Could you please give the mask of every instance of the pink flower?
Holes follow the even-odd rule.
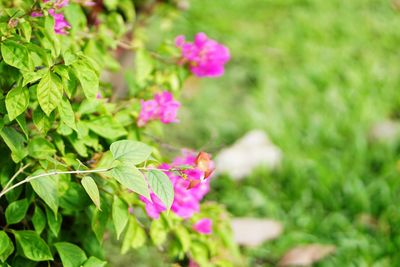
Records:
[[[200,267],[200,265],[192,259],[190,259],[188,267]]]
[[[54,9],[49,9],[49,14],[53,17],[55,22],[54,27],[54,29],[55,33],[60,34],[65,34],[68,32],[65,30],[70,28],[70,25],[66,20],[63,14],[61,13],[56,13]]]
[[[209,191],[210,187],[209,180],[202,180],[204,176],[204,172],[196,168],[196,155],[191,152],[185,151],[183,156],[175,159],[171,165],[165,164],[160,164],[159,169],[165,170],[169,170],[172,168],[179,168],[183,165],[189,165],[193,167],[193,169],[184,170],[180,171],[188,178],[185,179],[175,172],[171,171],[164,171],[170,179],[174,187],[174,200],[170,210],[180,217],[186,219],[192,217],[194,213],[199,212],[200,208],[200,202]],[[152,218],[158,218],[160,213],[166,210],[166,208],[154,193],[151,193],[151,198],[152,202],[143,197],[139,197],[146,205],[146,213]],[[200,181],[195,185],[190,187],[191,181]]]
[[[230,57],[230,53],[228,48],[218,43],[214,40],[208,38],[206,34],[202,33],[198,33],[195,37],[194,43],[186,42],[185,37],[181,35],[175,38],[175,44],[181,51],[183,59],[189,63],[189,68],[193,74],[199,77],[218,77],[224,74],[224,65],[229,61]]]
[[[147,101],[141,100],[141,109],[137,123],[139,127],[144,126],[147,122],[159,119],[162,123],[166,124],[170,123],[177,122],[177,112],[180,106],[179,102],[173,99],[173,95],[167,91],[160,92],[162,93],[155,94],[154,99],[148,100]]]
[[[204,218],[198,221],[193,225],[193,229],[198,232],[202,234],[211,234],[212,232],[212,223],[211,219],[207,218]]]
[[[55,24],[54,25],[54,30],[56,34],[66,34],[67,32],[66,30],[70,28],[70,25],[66,20],[63,14],[61,13],[56,13],[55,9],[59,9],[67,5],[68,5],[69,1],[67,0],[56,0],[53,5],[56,8],[49,9],[49,13],[54,19]],[[43,13],[40,11],[33,11],[31,14],[32,17],[42,17]],[[49,0],[43,0],[44,3],[49,2]]]
[[[166,208],[165,206],[153,192],[151,192],[151,201],[146,198],[142,196],[140,196],[140,200],[145,203],[145,207],[147,215],[153,219],[158,219],[160,213],[166,210]]]
[[[42,17],[43,15],[44,14],[40,11],[34,11],[31,13],[31,17]]]

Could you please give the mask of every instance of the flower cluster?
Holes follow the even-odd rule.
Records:
[[[69,4],[69,0],[59,0],[53,1],[47,0],[43,0],[44,3],[51,2],[54,8],[49,9],[49,13],[54,19],[54,30],[56,34],[66,34],[68,29],[70,28],[70,24],[68,23],[63,14],[64,13],[57,13],[56,10],[60,9],[65,6]],[[31,13],[32,18],[33,17],[42,17],[43,13],[40,11],[35,11]]]
[[[211,234],[212,232],[212,221],[208,218],[203,218],[198,221],[193,225],[193,229],[200,233],[205,234]]]
[[[200,210],[200,202],[209,191],[210,188],[209,179],[205,179],[207,174],[210,175],[213,165],[211,158],[208,164],[208,170],[204,170],[205,162],[201,162],[202,168],[199,163],[199,157],[204,154],[200,153],[197,157],[194,153],[185,151],[183,157],[178,157],[169,165],[165,163],[160,165],[159,169],[163,170],[167,174],[174,186],[174,200],[171,209],[175,214],[182,218],[187,219],[191,217]],[[151,201],[143,197],[139,198],[145,203],[146,212],[151,218],[156,219],[159,217],[160,213],[166,210],[165,206],[154,193],[151,193]],[[195,230],[201,233],[211,233],[211,226],[210,222],[204,221],[199,221],[194,227]],[[191,166],[191,168],[181,170],[177,173],[173,171],[166,171],[180,168],[180,166]]]
[[[189,67],[192,73],[199,77],[218,77],[224,74],[224,65],[229,61],[230,57],[230,53],[228,48],[219,43],[212,39],[208,38],[206,34],[202,33],[197,33],[195,39],[193,43],[185,41],[185,37],[181,35],[175,39],[175,44],[181,51],[183,59],[183,62],[188,62]]]
[[[176,117],[177,116],[177,112],[180,106],[181,106],[179,102],[173,99],[173,95],[167,91],[163,91],[163,92],[155,94],[154,99],[148,100],[147,101],[141,100],[141,110],[138,119],[137,123],[139,127],[143,126],[148,122],[152,120],[159,120],[163,123],[166,124],[178,121]]]

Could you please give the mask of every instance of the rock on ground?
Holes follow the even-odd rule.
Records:
[[[277,238],[282,232],[283,228],[281,224],[277,221],[272,220],[268,219],[248,218],[234,218],[232,221],[232,228],[235,242],[240,245],[247,246],[256,246],[260,245],[264,242],[273,239]]]
[[[282,154],[281,150],[271,142],[263,130],[252,130],[238,140],[230,147],[223,149],[216,157],[216,173],[225,173],[236,180],[241,180],[250,174],[257,167],[264,166],[269,169],[273,169],[280,165]]]
[[[391,120],[386,120],[375,123],[372,127],[371,127],[369,132],[369,136],[372,141],[381,142],[390,142],[399,138],[400,134],[400,126],[399,122]]]

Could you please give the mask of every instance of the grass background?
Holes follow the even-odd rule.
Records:
[[[400,179],[398,170],[399,144],[398,139],[386,142],[371,142],[368,132],[374,123],[388,119],[398,119],[400,112],[400,51],[400,14],[390,1],[372,0],[247,0],[192,0],[189,10],[175,22],[176,30],[161,37],[170,38],[182,33],[190,38],[200,30],[231,48],[232,59],[223,78],[193,80],[186,85],[186,96],[180,124],[166,128],[168,142],[215,152],[220,148],[230,144],[250,129],[263,129],[283,151],[284,159],[280,169],[272,173],[260,168],[240,184],[224,176],[214,179],[212,192],[208,198],[225,204],[232,215],[274,218],[282,222],[286,228],[281,237],[258,248],[245,250],[250,266],[274,266],[287,249],[297,245],[317,242],[338,246],[335,255],[320,262],[317,266],[400,266]]]

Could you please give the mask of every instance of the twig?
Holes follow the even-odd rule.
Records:
[[[107,172],[111,170],[112,170],[112,168],[109,168],[105,169],[101,169],[87,170],[67,171],[55,171],[47,173],[43,173],[35,176],[28,177],[21,181],[8,188],[4,188],[0,193],[0,198],[7,193],[17,187],[23,184],[42,177],[57,175],[64,174],[77,174],[94,173]]]
[[[19,169],[7,183],[3,189],[1,190],[3,191],[7,189],[10,185],[18,176],[20,174],[28,167],[32,164],[30,163],[29,163],[25,165],[19,168]]]

